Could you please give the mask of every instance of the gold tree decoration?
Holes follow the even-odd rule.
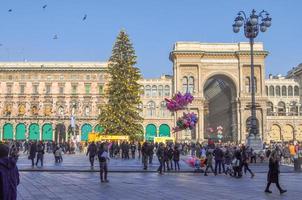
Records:
[[[141,85],[137,82],[141,77],[140,70],[135,66],[136,62],[136,58],[134,49],[130,41],[128,36],[124,30],[121,30],[118,36],[112,51],[112,55],[109,60],[108,71],[110,78],[105,94],[105,95],[108,100],[107,104],[101,107],[101,112],[99,116],[99,123],[104,128],[105,134],[116,135],[129,135],[131,139],[134,139],[137,134],[143,132],[141,124],[143,119],[138,113],[142,110],[137,106],[141,103],[140,96],[140,89]]]

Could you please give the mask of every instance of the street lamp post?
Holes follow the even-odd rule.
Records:
[[[259,136],[257,125],[256,113],[255,92],[255,85],[254,64],[253,51],[254,39],[258,36],[259,30],[264,33],[267,29],[267,28],[271,26],[271,18],[269,17],[269,13],[263,10],[257,15],[255,10],[253,8],[252,12],[248,18],[244,11],[240,11],[235,19],[233,26],[233,30],[236,34],[240,31],[240,27],[244,24],[244,31],[245,37],[249,39],[250,46],[251,62],[251,118],[251,127],[249,133],[248,140],[248,144],[254,148],[260,148],[261,140]],[[261,17],[261,23],[257,20]]]

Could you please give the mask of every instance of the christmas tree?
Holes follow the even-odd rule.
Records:
[[[105,134],[116,135],[129,135],[133,139],[134,139],[143,132],[141,124],[143,118],[139,114],[140,110],[137,106],[141,103],[140,98],[140,86],[138,81],[141,77],[140,71],[136,66],[135,68],[136,60],[135,51],[126,32],[122,30],[118,36],[112,51],[112,55],[109,60],[108,69],[110,80],[108,84],[108,88],[105,93],[108,101],[101,109],[101,113],[99,117],[100,125],[105,129]]]

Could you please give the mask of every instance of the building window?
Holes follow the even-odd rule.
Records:
[[[293,88],[294,87],[290,86],[288,88],[288,96],[293,96]]]
[[[103,94],[104,92],[104,86],[103,85],[99,85],[99,94]]]
[[[20,94],[24,94],[25,92],[25,85],[20,85]]]
[[[286,86],[282,86],[282,96],[287,96],[287,91]]]
[[[90,75],[86,75],[86,80],[90,80]]]
[[[151,87],[152,86],[148,85],[145,87],[145,93],[146,97],[150,97],[151,95]]]
[[[59,94],[64,94],[64,86],[60,86],[59,89]]]
[[[153,85],[152,88],[152,95],[154,98],[157,94],[157,86]]]
[[[166,96],[170,96],[170,86],[166,85],[165,88],[165,90],[164,93],[165,91],[164,95]]]
[[[156,112],[155,108],[156,109],[155,103],[152,101],[150,101],[149,103],[148,101],[147,108],[148,117],[154,117],[155,115],[155,110]]]
[[[188,90],[188,79],[185,75],[182,80],[182,84],[183,88],[182,87],[183,93],[186,93]]]
[[[158,95],[159,97],[163,96],[163,87],[164,86],[160,85],[158,87]]]
[[[267,116],[273,116],[273,103],[271,102],[267,102]]]
[[[269,94],[270,96],[274,96],[274,88],[275,87],[271,86],[269,88]]]
[[[298,86],[294,86],[294,96],[299,96],[299,87]]]
[[[85,84],[85,92],[86,94],[90,94],[91,85],[89,84]]]
[[[11,94],[12,92],[12,85],[7,85],[7,94]]]
[[[51,84],[47,84],[46,87],[46,94],[50,94],[51,92]]]
[[[72,85],[72,94],[75,95],[77,94],[77,85]]]
[[[162,101],[160,105],[160,115],[161,117],[165,117],[167,113],[167,111],[166,102],[164,101]]]
[[[38,94],[39,93],[38,89],[38,85],[33,85],[33,92],[34,94]]]
[[[194,77],[190,76],[188,82],[188,92],[192,94],[194,93]]]
[[[60,75],[60,80],[64,80],[64,75]]]
[[[280,90],[280,86],[276,86],[276,96],[281,96]]]
[[[250,93],[250,79],[251,78],[247,77],[245,79],[245,91],[248,93]]]
[[[268,95],[268,86],[265,86],[266,92],[267,97]]]
[[[13,76],[12,75],[8,75],[8,80],[12,80],[13,78]]]
[[[286,110],[285,103],[283,102],[279,102],[278,105],[278,116],[285,116],[286,112]]]

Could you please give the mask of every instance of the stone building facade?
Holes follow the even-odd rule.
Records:
[[[223,126],[223,140],[244,142],[248,134],[250,123],[250,107],[251,95],[250,64],[249,43],[218,43],[176,42],[170,56],[173,66],[173,75],[164,75],[158,78],[140,80],[142,92],[141,96],[142,104],[138,106],[142,109],[141,115],[144,119],[142,124],[145,135],[145,139],[150,140],[157,136],[173,136],[179,141],[203,141],[209,138],[216,137],[216,126]],[[62,141],[73,138],[84,141],[88,139],[88,132],[102,132],[102,128],[98,123],[99,106],[105,103],[104,92],[109,78],[106,73],[107,63],[95,62],[1,62],[0,67],[0,140],[9,139],[51,140]],[[268,52],[264,50],[262,43],[255,43],[254,47],[255,53],[255,77],[257,109],[256,113],[259,132],[264,141],[279,141],[302,140],[302,112],[301,101],[302,67],[298,67],[290,71],[287,77],[277,76],[265,79],[265,67],[264,62]],[[165,98],[170,98],[178,91],[192,93],[195,99],[186,111],[197,113],[199,120],[195,130],[174,133],[172,129],[175,125],[177,118],[181,116],[183,111],[172,114],[166,109]]]

